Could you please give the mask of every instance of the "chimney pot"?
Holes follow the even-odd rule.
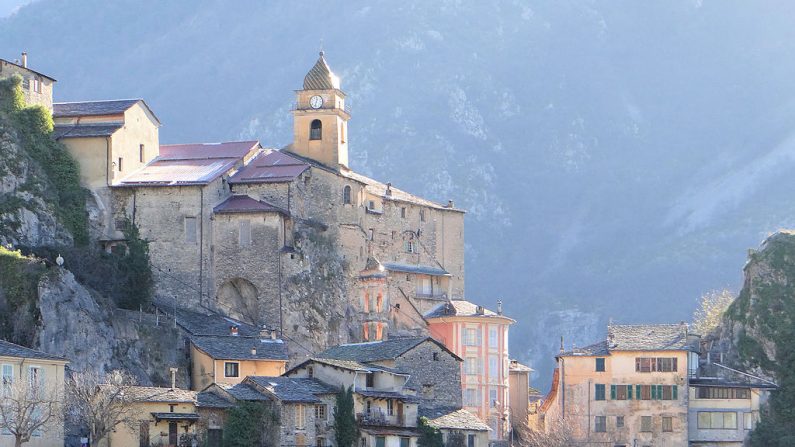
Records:
[[[497,311],[498,315],[502,315],[503,311],[502,306],[502,300],[498,300],[497,303]]]
[[[257,350],[256,347],[252,347],[251,350],[251,355],[254,356],[257,354]]]
[[[171,390],[176,389],[176,374],[178,370],[178,368],[172,367],[171,369],[170,367],[171,381]]]
[[[27,68],[27,54],[26,52],[22,52],[21,55],[21,66],[25,68]]]
[[[453,200],[448,200],[447,208],[454,208],[454,204]]]
[[[277,338],[277,331],[275,330],[271,330],[270,334],[270,338],[273,340],[276,340]]]

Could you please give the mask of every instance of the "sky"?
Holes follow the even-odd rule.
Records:
[[[0,0],[0,17],[7,17],[15,12],[21,7],[25,5],[33,2],[35,0]]]

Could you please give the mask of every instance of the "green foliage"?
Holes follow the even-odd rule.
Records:
[[[119,270],[118,292],[117,303],[121,308],[136,309],[140,306],[146,306],[150,303],[154,284],[150,263],[148,242],[140,238],[139,229],[127,219],[124,233],[127,244],[127,252],[122,254],[113,254],[117,259]]]
[[[355,446],[359,437],[359,430],[354,411],[354,398],[351,386],[347,390],[341,386],[336,398],[336,403],[334,411],[334,420],[333,424],[335,432],[335,438],[337,447],[351,447]]]
[[[21,90],[21,78],[13,77],[0,81],[0,112],[9,118],[20,139],[21,146],[43,169],[47,177],[55,187],[55,197],[51,198],[57,211],[60,222],[71,232],[75,245],[82,246],[88,244],[88,223],[85,202],[88,193],[79,183],[79,165],[70,155],[64,146],[52,139],[53,123],[50,111],[41,106],[25,106]]]
[[[427,417],[419,417],[417,427],[420,433],[417,443],[418,447],[444,447],[443,437],[441,432],[436,428],[429,425]]]
[[[274,433],[267,433],[275,427],[278,429],[279,423],[279,416],[274,410],[259,402],[252,402],[244,401],[231,409],[226,420],[223,433],[223,446],[228,447],[255,447],[272,444]]]
[[[38,295],[38,284],[46,269],[42,264],[35,259],[23,256],[20,251],[12,251],[0,246],[0,289],[2,293],[0,297],[0,339],[8,340],[12,342],[31,347],[40,316],[37,305]]]
[[[767,411],[763,412],[762,419],[750,437],[751,446],[795,446],[795,351],[792,347],[792,342],[795,338],[795,264],[795,234],[780,233],[768,239],[761,251],[752,254],[747,271],[753,271],[757,275],[752,282],[748,282],[737,299],[727,310],[727,319],[745,325],[745,330],[738,334],[737,348],[742,361],[775,374],[779,389],[772,392]],[[775,359],[768,358],[762,346],[761,339],[775,346]]]

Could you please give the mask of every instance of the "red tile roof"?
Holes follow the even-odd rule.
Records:
[[[209,183],[232,169],[244,160],[245,156],[259,149],[259,142],[253,141],[205,144],[194,144],[164,145],[160,146],[160,155],[146,166],[132,173],[120,181],[116,186],[160,186],[201,185]]]
[[[234,175],[229,178],[229,184],[244,183],[265,183],[286,182],[291,181],[308,169],[310,165],[302,161],[283,152],[273,150],[268,152],[264,152],[256,157],[243,168]]]
[[[213,212],[218,214],[229,213],[249,213],[272,212],[276,212],[288,215],[287,211],[264,201],[257,200],[247,195],[232,195],[223,202],[214,208]]]

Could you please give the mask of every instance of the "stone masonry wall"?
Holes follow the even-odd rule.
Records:
[[[396,359],[395,367],[399,370],[408,372],[411,376],[406,385],[407,388],[414,389],[421,400],[420,407],[425,408],[452,407],[461,409],[462,403],[460,361],[447,351],[430,341],[426,341]]]

